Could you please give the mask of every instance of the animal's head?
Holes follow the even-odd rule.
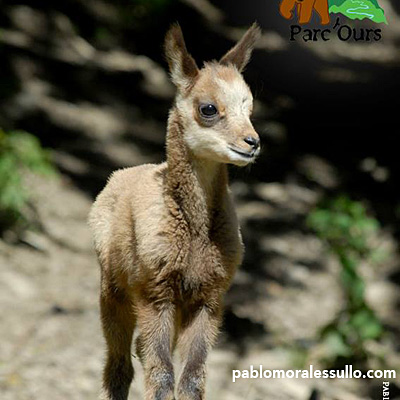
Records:
[[[184,139],[187,145],[196,157],[210,159],[218,162],[227,163],[243,166],[254,161],[260,150],[260,140],[250,121],[253,105],[252,93],[243,78],[242,73],[250,58],[255,42],[259,35],[260,29],[254,23],[238,43],[218,61],[206,62],[200,70],[186,48],[181,28],[177,25],[172,26],[166,35],[165,44],[165,51],[172,79],[177,88],[176,106],[184,127]]]

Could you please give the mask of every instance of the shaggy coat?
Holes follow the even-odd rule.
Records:
[[[167,162],[157,165],[151,164],[115,171],[93,205],[89,220],[101,269],[101,319],[107,346],[107,357],[103,378],[103,400],[126,400],[133,374],[131,359],[132,332],[138,327],[136,351],[144,367],[146,400],[174,400],[175,377],[172,362],[172,351],[178,346],[183,365],[176,393],[177,400],[204,400],[206,355],[216,338],[221,320],[222,300],[242,259],[243,246],[238,223],[228,187],[227,163],[245,165],[254,160],[259,151],[259,139],[249,120],[252,106],[251,94],[240,73],[248,61],[258,33],[257,25],[250,28],[240,42],[218,62],[207,63],[200,71],[187,51],[180,28],[175,24],[167,34],[165,48],[173,82],[177,87],[177,97],[169,116],[166,145]]]

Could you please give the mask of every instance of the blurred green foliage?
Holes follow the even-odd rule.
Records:
[[[0,129],[0,232],[10,228],[18,228],[25,227],[32,222],[29,211],[30,199],[30,195],[24,184],[23,174],[28,172],[50,176],[54,176],[56,172],[51,163],[48,151],[42,148],[38,139],[34,136],[28,133],[21,131],[15,131],[7,133]]]
[[[368,356],[365,344],[369,340],[375,340],[381,337],[383,330],[382,325],[372,309],[368,305],[365,300],[365,283],[359,272],[360,262],[367,259],[372,261],[377,259],[377,249],[371,245],[371,239],[376,236],[380,228],[377,220],[368,216],[366,209],[362,203],[352,200],[346,196],[340,196],[336,198],[326,200],[309,215],[307,222],[309,227],[315,231],[328,245],[332,252],[337,256],[341,266],[341,281],[346,300],[345,306],[334,321],[324,328],[321,334],[323,339],[329,350],[329,355],[326,360],[331,366],[338,366],[350,363],[364,362]]]

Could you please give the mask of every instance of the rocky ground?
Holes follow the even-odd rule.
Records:
[[[232,384],[232,369],[248,369],[250,365],[262,365],[267,369],[286,369],[296,367],[296,354],[289,344],[299,341],[313,341],[317,330],[332,319],[341,304],[341,293],[338,284],[338,266],[327,254],[321,242],[311,234],[304,233],[294,224],[290,228],[290,222],[307,211],[315,202],[317,194],[296,185],[270,184],[258,184],[253,189],[258,195],[251,201],[245,201],[247,186],[236,181],[233,186],[248,248],[245,264],[236,277],[235,283],[228,296],[225,326],[219,344],[209,357],[208,400],[260,399],[289,400],[325,399],[334,400],[371,399],[364,382],[353,380],[332,381],[296,379],[254,380],[241,379]],[[0,350],[0,398],[6,400],[51,399],[57,400],[96,399],[99,392],[104,346],[100,328],[98,302],[99,272],[85,220],[92,200],[75,187],[67,177],[49,181],[38,179],[30,180],[30,185],[35,194],[38,214],[43,222],[43,232],[28,232],[20,244],[0,240],[0,335],[2,339]],[[386,281],[382,273],[366,268],[369,283],[368,292],[382,317],[393,316],[393,308],[399,297],[395,287]],[[140,364],[134,359],[137,375],[131,394],[133,398],[142,392],[142,376]],[[260,257],[261,272],[254,276],[250,269],[255,257]],[[274,234],[268,230],[268,225],[284,224],[289,227]],[[395,354],[388,355],[393,366],[399,361]],[[258,236],[259,250],[252,243],[254,234]],[[261,221],[265,229],[259,229]],[[385,245],[391,246],[388,238]]]

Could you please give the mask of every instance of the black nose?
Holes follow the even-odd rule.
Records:
[[[255,149],[257,149],[258,148],[260,144],[260,140],[259,139],[252,136],[249,136],[245,138],[244,141]]]

